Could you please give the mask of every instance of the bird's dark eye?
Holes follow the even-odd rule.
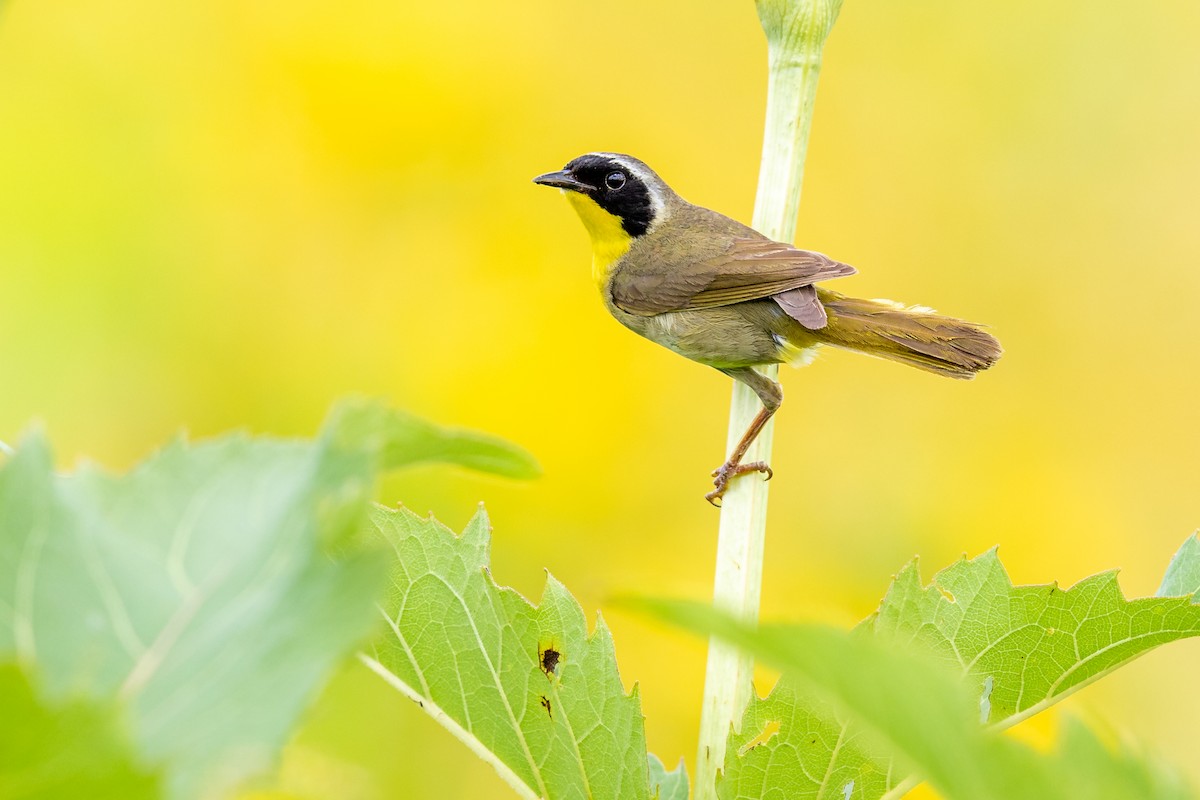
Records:
[[[627,179],[625,174],[619,171],[615,171],[608,174],[605,179],[605,183],[608,189],[615,191],[621,189],[625,184]]]

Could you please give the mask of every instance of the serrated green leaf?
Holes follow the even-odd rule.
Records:
[[[487,516],[481,511],[458,537],[435,520],[419,518],[407,510],[376,509],[371,523],[398,555],[390,594],[380,610],[390,627],[363,662],[396,689],[414,701],[493,767],[522,797],[552,800],[649,798],[648,767],[638,689],[626,695],[617,672],[611,635],[600,617],[590,638],[581,606],[550,576],[539,606],[533,606],[513,590],[499,587],[487,572],[490,532]]]
[[[56,708],[49,708],[38,699],[25,674],[14,664],[1,664],[0,669],[0,707],[3,711],[3,722],[0,726],[0,800],[76,800],[80,798],[134,800],[160,797],[157,776],[145,772],[138,765],[114,707],[73,701]]]
[[[730,735],[724,771],[718,783],[718,796],[724,800],[749,800],[772,797],[791,800],[879,798],[894,786],[890,755],[865,740],[861,730],[854,730],[834,705],[801,688],[794,679],[784,676],[766,698],[752,698],[738,732]]]
[[[689,786],[685,765],[682,758],[674,771],[667,772],[663,763],[657,756],[649,753],[648,757],[651,793],[652,800],[689,800]]]
[[[370,450],[378,453],[382,470],[396,469],[421,463],[444,463],[517,479],[532,479],[542,474],[537,461],[524,450],[499,438],[469,430],[439,426],[406,413],[372,401],[354,400],[340,403],[332,413],[327,428],[335,433],[338,443],[359,450]]]
[[[1043,709],[1160,644],[1200,633],[1200,608],[1188,605],[1187,598],[1124,600],[1112,572],[1085,579],[1067,591],[1054,585],[1013,587],[993,550],[969,562],[965,559],[938,573],[931,584],[923,588],[915,561],[899,572],[878,611],[860,627],[860,634],[876,636],[881,642],[915,643],[963,675],[977,699],[978,719],[1005,728]],[[865,746],[850,718],[783,679],[767,699],[751,699],[740,733],[732,737],[721,789],[723,798],[750,797],[746,787],[790,781],[794,797],[835,797],[847,789],[854,798],[878,798],[906,780],[906,773]],[[769,720],[783,723],[777,736],[762,747],[740,754]],[[1194,537],[1177,555],[1167,575],[1186,575],[1195,553]],[[794,752],[802,771],[777,756],[777,752]],[[1175,585],[1188,594],[1186,579]]]
[[[779,668],[834,711],[817,717],[817,725],[798,737],[794,732],[806,726],[805,708],[812,708],[807,697],[795,693],[787,681],[771,700],[759,702],[758,709],[779,712],[773,721],[767,715],[754,720],[779,722],[779,734],[766,739],[759,730],[745,730],[730,742],[741,749],[734,773],[718,785],[720,797],[750,800],[794,800],[805,798],[867,800],[902,796],[903,788],[884,793],[893,780],[877,771],[884,751],[895,756],[897,763],[924,773],[947,800],[998,800],[1011,798],[1115,800],[1183,800],[1194,796],[1175,773],[1125,750],[1112,752],[1085,730],[1069,731],[1057,753],[1041,754],[978,724],[972,714],[976,700],[947,665],[923,651],[894,641],[883,642],[865,632],[845,633],[813,626],[766,626],[756,629],[710,607],[692,602],[649,600],[633,604],[698,634],[720,636]],[[854,721],[831,748],[820,741],[827,716],[839,716]],[[836,757],[846,747],[867,754],[858,772]],[[833,753],[822,763],[803,752],[803,744]],[[825,766],[828,773],[812,772],[813,765]]]
[[[1007,726],[1034,714],[1160,644],[1200,634],[1200,607],[1190,605],[1186,598],[1144,598],[1126,601],[1119,588],[1115,571],[1085,578],[1069,589],[1060,589],[1057,584],[1014,587],[994,550],[971,560],[964,559],[936,574],[931,585],[922,588],[917,564],[911,563],[899,573],[875,616],[866,623],[884,640],[914,640],[966,674],[970,683],[981,688],[991,679],[985,722]]]
[[[951,671],[919,651],[893,644],[884,645],[871,637],[815,626],[764,626],[756,630],[707,605],[687,601],[639,600],[633,604],[697,634],[719,636],[785,671],[858,724],[857,733],[870,753],[891,753],[910,768],[921,768],[941,794],[954,800],[1006,800],[1013,797],[1067,800],[1031,752],[977,724],[971,714],[974,700]],[[723,797],[766,799],[870,797],[852,772],[804,774],[814,761],[801,755],[802,738],[771,738],[759,746],[780,766],[754,775],[744,772],[737,776],[738,787],[724,789]],[[752,756],[751,740],[734,741],[729,752]],[[786,694],[775,697],[781,711]],[[742,733],[755,739],[762,729]],[[807,786],[818,783],[816,792]]]
[[[0,468],[0,660],[13,659],[36,678],[42,700],[52,709],[80,698],[123,709],[140,764],[162,765],[168,789],[177,797],[219,791],[269,764],[293,723],[334,664],[375,625],[374,598],[385,577],[387,559],[378,552],[334,555],[359,532],[377,469],[421,461],[440,460],[512,475],[529,474],[533,460],[514,447],[478,434],[443,429],[374,403],[354,402],[334,413],[317,443],[229,437],[193,446],[176,441],[125,477],[114,477],[87,466],[74,475],[54,476],[49,448],[35,435]]]
[[[176,442],[125,476],[113,477],[90,467],[68,476],[54,476],[47,447],[38,438],[28,442],[0,473],[0,658],[14,658],[36,677],[44,701],[55,706],[79,697],[123,705],[141,763],[162,765],[171,794],[182,798],[229,784],[269,765],[297,716],[338,659],[363,638],[373,625],[372,603],[386,573],[378,555],[361,553],[335,561],[318,543],[343,538],[367,506],[370,455],[305,443],[256,440],[234,436],[194,446]]]
[[[1195,534],[1186,540],[1169,565],[1157,594],[1160,597],[1168,597],[1193,595],[1193,604],[1200,603],[1200,551],[1200,534]]]

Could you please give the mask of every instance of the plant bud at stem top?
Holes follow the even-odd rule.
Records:
[[[830,33],[840,11],[842,0],[756,0],[757,11],[773,58],[809,60],[819,62],[822,47]]]

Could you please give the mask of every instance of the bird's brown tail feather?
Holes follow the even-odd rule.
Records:
[[[822,289],[820,296],[829,316],[827,327],[814,332],[825,344],[853,350],[899,362],[927,371],[959,379],[970,379],[978,372],[988,368],[1001,356],[1002,349],[998,341],[977,324],[936,314],[921,307],[905,307],[892,301],[855,299]]]

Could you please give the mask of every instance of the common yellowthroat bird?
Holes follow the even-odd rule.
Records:
[[[685,201],[642,161],[621,153],[589,153],[572,160],[561,170],[537,176],[534,183],[562,189],[590,235],[593,251],[592,272],[607,310],[625,327],[687,358],[712,367],[752,388],[763,406],[725,463],[713,473],[715,489],[705,497],[716,505],[733,477],[753,471],[773,475],[765,462],[742,463],[747,449],[782,402],[782,388],[752,367],[776,363],[806,364],[822,344],[857,351],[953,378],[968,379],[995,363],[1002,351],[998,341],[973,323],[936,314],[924,307],[849,297],[814,284],[856,273],[854,267],[770,239],[732,219]]]

